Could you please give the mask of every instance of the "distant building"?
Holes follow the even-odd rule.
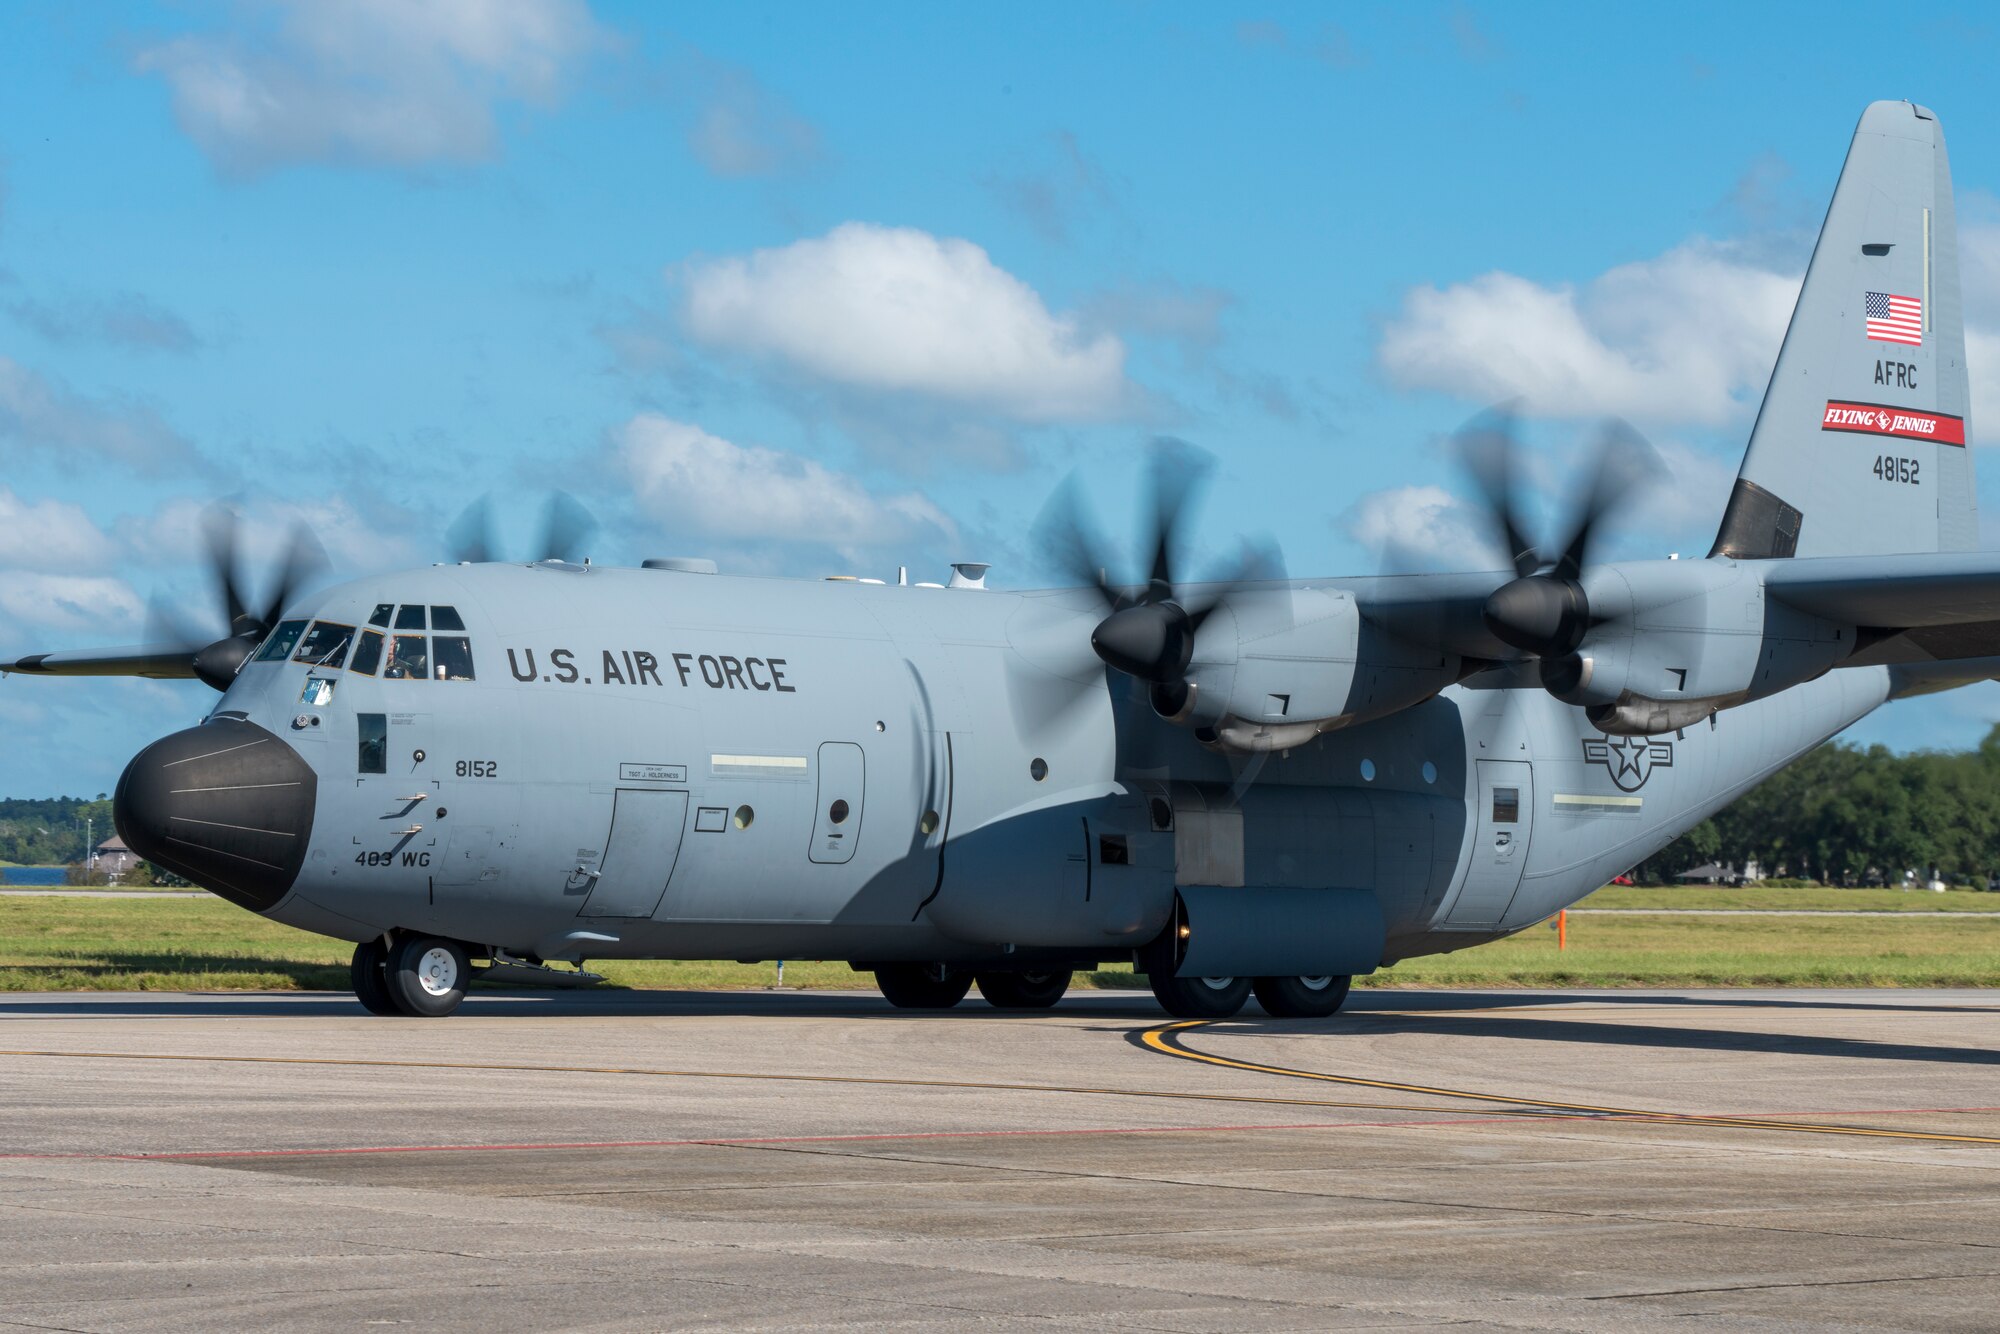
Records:
[[[115,834],[99,844],[94,853],[94,869],[115,880],[131,869],[139,860],[122,839]]]

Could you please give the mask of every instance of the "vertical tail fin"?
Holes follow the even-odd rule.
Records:
[[[1972,472],[1968,446],[1968,391],[1951,185],[1943,133],[1932,111],[1908,103],[1881,101],[1865,109],[1852,142],[1711,555],[1749,558],[1969,550],[1977,539]]]

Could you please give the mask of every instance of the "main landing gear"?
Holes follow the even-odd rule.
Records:
[[[1345,976],[1288,977],[1175,977],[1155,972],[1147,974],[1155,997],[1168,1013],[1181,1019],[1217,1019],[1230,1017],[1239,1011],[1253,991],[1265,1012],[1275,1018],[1325,1018],[1338,1012],[1348,995],[1352,978]]]
[[[897,1008],[944,1009],[956,1006],[976,983],[983,998],[997,1009],[1044,1009],[1054,1006],[1065,995],[1073,974],[1071,970],[972,973],[941,964],[900,964],[880,966],[874,970],[877,984],[885,998]]]
[[[356,946],[351,965],[351,978],[357,999],[371,1014],[442,1017],[454,1012],[462,1001],[473,971],[465,949],[454,941],[420,935],[396,935],[386,945],[379,937]]]

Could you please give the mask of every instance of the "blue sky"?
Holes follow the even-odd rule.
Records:
[[[738,571],[938,576],[949,559],[992,560],[1000,585],[1045,582],[1027,530],[1057,481],[1080,468],[1111,532],[1126,531],[1145,442],[1173,434],[1218,456],[1198,541],[1219,555],[1243,532],[1275,537],[1296,573],[1375,572],[1385,531],[1414,532],[1438,564],[1491,564],[1438,440],[1483,404],[1522,395],[1542,490],[1559,501],[1580,440],[1605,412],[1634,420],[1676,470],[1621,526],[1613,556],[1705,552],[1855,119],[1870,99],[1905,96],[1936,108],[1949,134],[1960,210],[1976,418],[2000,396],[2000,126],[1988,93],[2000,28],[1983,7],[1681,5],[1640,18],[1555,5],[657,6],[550,1],[12,5],[0,54],[0,654],[142,639],[152,597],[213,617],[196,559],[201,506],[231,497],[262,559],[303,519],[347,575],[442,559],[452,516],[487,491],[523,555],[544,496],[565,487],[598,516],[597,561],[699,553]],[[0,796],[107,790],[138,745],[203,713],[213,697],[198,683],[0,681]],[[1855,731],[1900,747],[1969,745],[2000,712],[1999,686],[1891,707]]]

